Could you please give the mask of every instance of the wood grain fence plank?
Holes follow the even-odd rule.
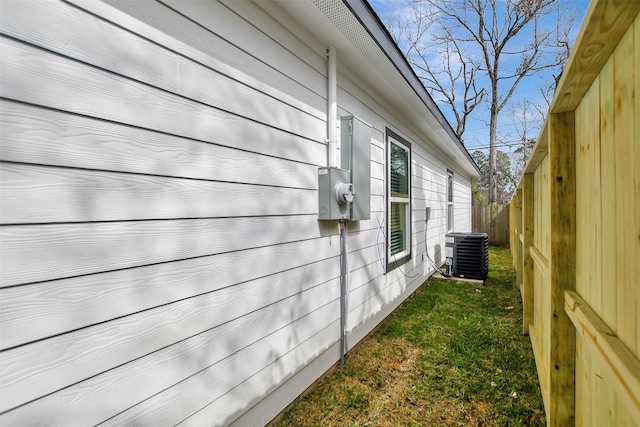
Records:
[[[635,182],[640,178],[636,161],[639,141],[635,140],[635,105],[634,97],[639,96],[637,87],[634,87],[634,41],[632,27],[620,41],[613,55],[614,65],[614,83],[615,111],[614,122],[615,144],[616,224],[616,242],[617,264],[625,266],[617,270],[616,334],[630,349],[638,346],[637,339],[640,322],[637,317],[640,306],[640,296],[638,292],[638,279],[634,266],[638,264],[640,241],[639,230],[633,230],[639,203]],[[635,52],[640,52],[640,48],[636,48]]]
[[[534,315],[534,271],[533,258],[530,252],[533,243],[534,231],[534,203],[535,199],[534,194],[534,179],[533,174],[526,174],[522,181],[523,185],[522,194],[522,231],[524,243],[521,247],[522,254],[519,266],[522,270],[523,290],[523,332],[528,334],[529,325],[533,323]]]
[[[621,340],[602,320],[586,301],[575,292],[568,291],[565,295],[565,309],[579,334],[580,339],[587,341],[592,345],[596,355],[603,365],[615,387],[617,396],[623,400],[633,419],[640,420],[640,359],[627,348]]]
[[[616,47],[618,42],[629,27],[640,9],[640,1],[603,1],[593,2],[588,9],[575,43],[580,48],[572,50],[567,65],[558,84],[558,95],[554,97],[549,110],[552,113],[569,112],[574,110],[581,101],[584,95]]]
[[[488,205],[486,206],[473,206],[472,211],[472,221],[473,227],[471,231],[487,233],[490,245],[503,246],[508,246],[510,241],[509,234],[509,226],[510,222],[508,205]]]
[[[576,213],[575,150],[575,123],[574,112],[559,114],[552,114],[549,121],[550,131],[549,151],[550,197],[550,228],[551,238],[550,242],[549,271],[550,301],[549,332],[550,358],[548,363],[550,379],[549,387],[550,395],[548,413],[548,424],[552,426],[564,426],[573,424],[575,415],[575,330],[564,310],[564,291],[575,289],[576,240],[575,217]]]

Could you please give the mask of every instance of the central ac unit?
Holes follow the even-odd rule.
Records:
[[[488,247],[489,245],[487,233],[449,233],[445,235],[445,249],[446,263],[450,274],[456,277],[484,280],[488,273]]]

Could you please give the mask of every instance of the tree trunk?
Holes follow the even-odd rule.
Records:
[[[497,81],[492,81],[492,93],[490,113],[490,127],[489,172],[488,205],[496,204],[497,198],[497,150],[496,145],[497,133],[498,105]]]

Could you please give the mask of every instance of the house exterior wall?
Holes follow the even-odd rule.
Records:
[[[310,46],[313,41],[251,2],[71,2],[22,1],[3,5],[0,17],[2,83],[0,87],[0,170],[2,175],[0,243],[0,349],[0,424],[13,425],[139,424],[144,425],[264,425],[339,359],[339,240],[337,223],[317,221],[317,167],[326,166],[326,59]],[[446,169],[455,169],[455,231],[471,230],[470,180],[392,112],[350,70],[338,69],[339,115],[355,115],[372,126],[371,220],[348,224],[349,271],[347,345],[352,348],[434,271],[424,259],[424,206],[432,207],[427,246],[431,256],[441,260],[446,220]],[[384,275],[385,131],[388,127],[412,143],[412,261]]]
[[[458,173],[454,177],[454,230],[464,232],[470,231],[472,228],[472,220],[468,213],[472,210],[472,195],[471,186],[469,178],[465,176],[461,177],[457,177]]]

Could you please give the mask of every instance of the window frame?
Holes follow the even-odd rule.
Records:
[[[447,207],[446,214],[446,224],[447,232],[451,232],[454,231],[454,202],[455,198],[454,191],[455,182],[454,177],[454,173],[451,169],[447,168],[447,184],[446,203]]]
[[[411,143],[388,128],[386,130],[386,191],[386,236],[387,240],[386,250],[387,272],[391,271],[408,262],[412,257],[412,234],[411,211],[412,204],[411,173]],[[392,144],[396,145],[407,152],[407,197],[392,197],[391,192],[391,160]],[[405,249],[399,253],[391,254],[391,235],[392,231],[391,224],[392,204],[405,204],[404,221],[405,233],[404,237]]]

